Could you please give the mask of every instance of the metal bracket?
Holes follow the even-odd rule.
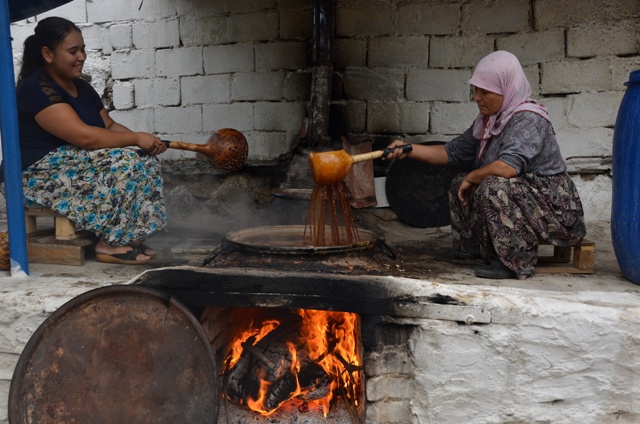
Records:
[[[491,323],[491,314],[487,309],[479,307],[456,305],[445,305],[429,303],[403,302],[395,302],[395,315],[398,317],[424,318],[460,322],[468,325],[475,324],[486,324]]]

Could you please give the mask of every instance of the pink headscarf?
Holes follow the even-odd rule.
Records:
[[[489,117],[479,114],[474,121],[473,136],[483,142],[480,150],[479,157],[483,154],[486,142],[492,137],[500,134],[514,114],[520,111],[532,111],[550,122],[547,110],[544,106],[530,98],[531,92],[531,87],[516,56],[506,51],[496,51],[486,56],[478,62],[473,74],[468,83],[476,87],[499,94],[504,97],[502,106],[499,112]]]

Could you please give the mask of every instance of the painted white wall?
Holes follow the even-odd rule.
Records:
[[[495,286],[384,277],[393,293],[409,293],[416,298],[427,299],[434,296],[449,296],[464,302],[467,307],[481,309],[490,319],[489,323],[450,321],[456,314],[443,306],[438,318],[402,318],[382,317],[379,325],[394,328],[398,334],[387,337],[387,344],[370,351],[365,359],[367,410],[367,424],[460,424],[515,423],[594,424],[611,423],[634,424],[640,420],[640,380],[636,377],[640,366],[640,340],[637,329],[640,324],[640,295],[631,283],[626,287],[610,275],[605,281],[557,276],[556,281],[522,287]],[[47,275],[27,282],[0,276],[0,347],[0,405],[5,405],[14,368],[22,350],[40,324],[67,301],[93,288],[131,282],[123,275],[96,275],[82,278],[82,285],[74,278]],[[0,424],[7,424],[7,408],[1,407]]]

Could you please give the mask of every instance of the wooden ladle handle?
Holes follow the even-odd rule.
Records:
[[[166,144],[168,148],[183,150],[187,150],[191,151],[200,152],[204,149],[206,145],[202,145],[200,144],[178,141],[160,140]]]
[[[370,152],[351,156],[352,163],[364,162],[363,161],[376,159],[378,158],[385,157],[393,151],[399,149],[400,149],[405,153],[412,151],[413,149],[411,144],[407,144],[403,145],[398,145],[391,149],[387,148],[380,150]]]

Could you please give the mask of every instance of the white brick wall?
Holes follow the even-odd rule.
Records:
[[[153,22],[135,22],[132,26],[132,35],[135,48],[140,49],[163,48],[174,47],[179,45],[180,41],[179,24],[177,19],[172,19]]]
[[[428,37],[377,37],[370,40],[369,50],[368,65],[372,67],[399,67],[405,65],[423,68],[427,68],[429,60]],[[403,46],[400,50],[398,47],[399,44]]]
[[[182,101],[184,105],[193,104],[224,103],[229,103],[231,99],[231,77],[228,73],[221,75],[193,76],[184,77],[180,79],[181,83]]]
[[[125,24],[117,24],[109,27],[109,37],[111,44],[112,48],[116,50],[127,49],[132,48],[133,44],[132,28],[131,25]]]
[[[175,77],[197,75],[203,73],[203,60],[201,47],[186,47],[184,48],[161,49],[156,51],[156,75],[161,76],[170,76]]]
[[[282,100],[283,95],[284,71],[277,71],[275,72],[266,72],[238,73],[234,74],[232,82],[232,99],[235,101],[247,101],[264,100],[277,101]]]
[[[113,85],[113,98],[114,106],[118,109],[130,109],[135,106],[134,93],[134,85],[130,82],[120,82]]]
[[[573,0],[565,3],[552,0],[450,1],[444,2],[391,0],[383,2],[351,1],[336,2],[333,48],[333,93],[337,136],[346,133],[354,138],[400,135],[415,141],[449,138],[466,129],[477,113],[467,82],[478,59],[499,48],[511,51],[521,59],[535,96],[549,108],[564,155],[611,155],[612,128],[629,73],[640,68],[639,28],[640,4],[634,0],[621,0],[604,7],[596,0]],[[262,163],[272,161],[298,142],[299,126],[307,113],[311,76],[311,6],[307,0],[218,2],[206,0],[102,1],[77,0],[41,16],[63,15],[81,24],[89,52],[86,70],[99,92],[112,97],[115,113],[129,127],[190,138],[184,141],[203,142],[211,131],[232,126],[251,135],[249,162]],[[11,25],[17,72],[23,40],[34,30],[35,19]]]
[[[467,82],[470,77],[469,71],[434,69],[416,69],[408,72],[406,81],[407,97],[410,100],[425,101],[439,101],[468,102],[470,97],[470,88]]]
[[[148,78],[144,79],[134,79],[135,99],[135,106],[139,108],[158,106],[178,106],[181,101],[181,94],[180,79],[176,78]],[[114,106],[118,109],[126,109],[116,105]]]
[[[114,51],[111,57],[112,75],[114,79],[127,79],[144,77],[148,78],[156,76],[156,51],[152,49],[147,49],[143,50],[121,51]]]

